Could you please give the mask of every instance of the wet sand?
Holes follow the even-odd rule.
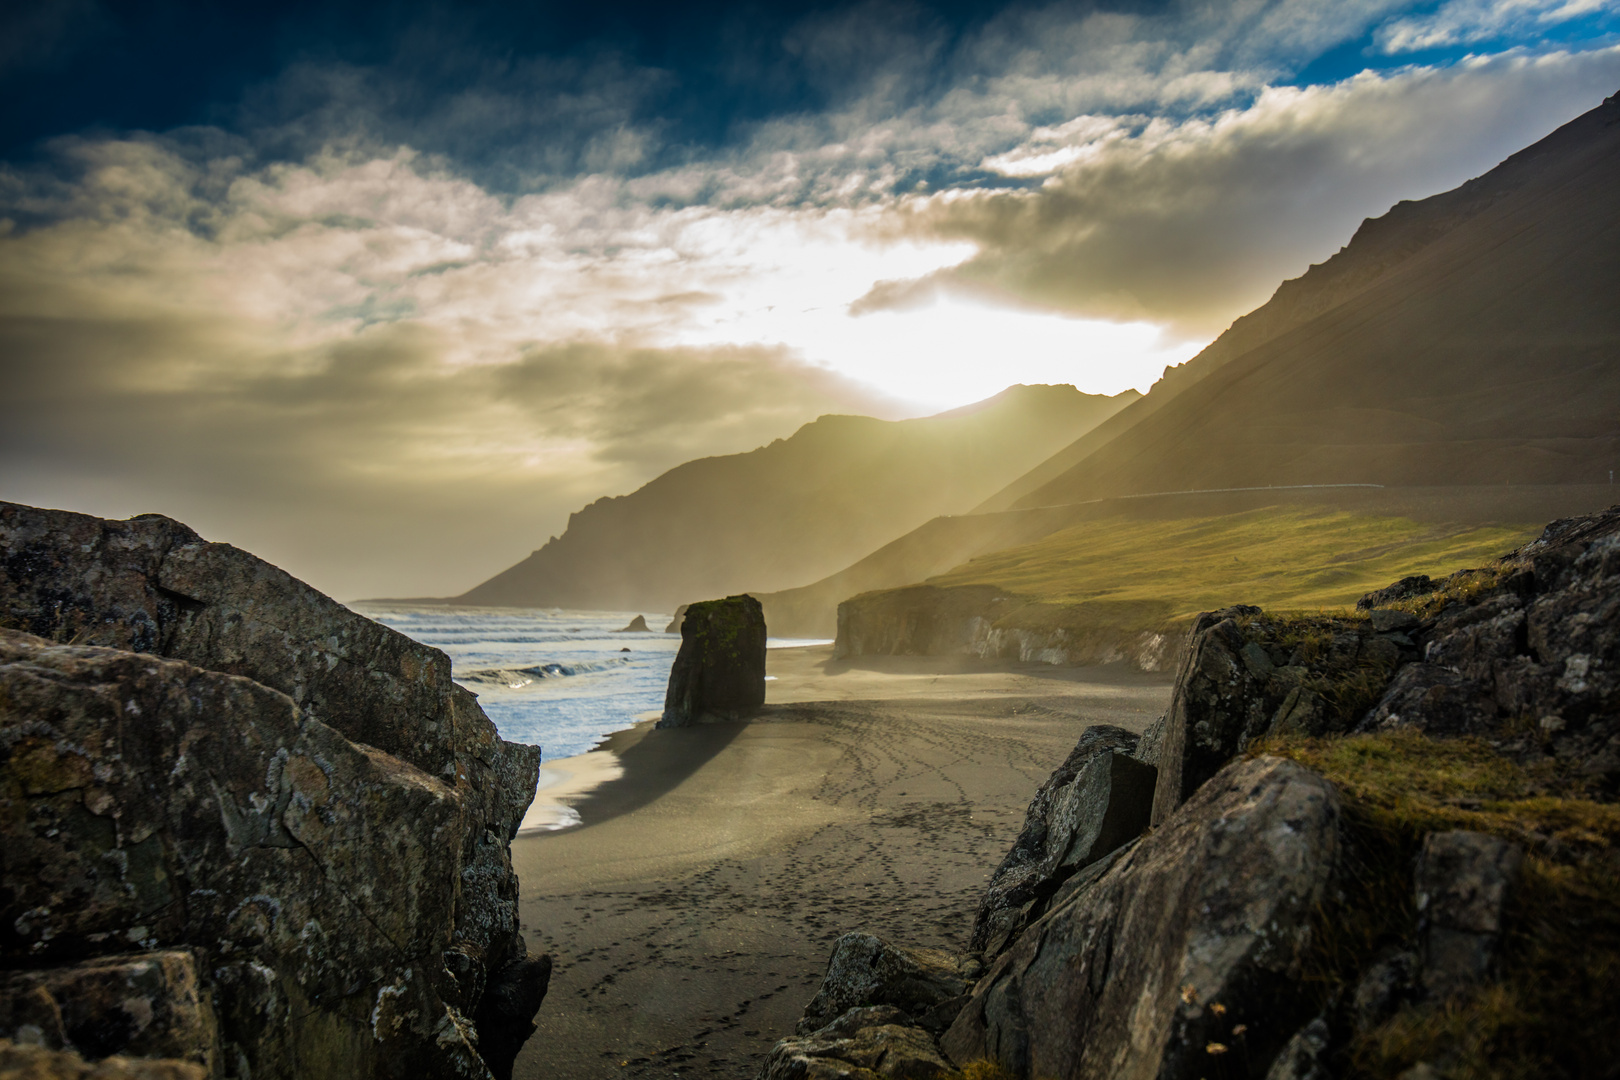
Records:
[[[1164,711],[1171,677],[1105,668],[1079,669],[934,658],[887,658],[834,664],[829,646],[771,651],[766,710],[752,722],[660,731],[646,723],[612,737],[599,752],[547,766],[570,772],[573,789],[556,801],[577,811],[583,824],[559,831],[525,833],[511,847],[522,885],[522,918],[532,951],[549,951],[557,965],[536,1034],[517,1061],[518,1078],[751,1077],[774,1041],[789,1033],[822,976],[831,943],[847,930],[867,929],[908,944],[964,949],[982,884],[1015,837],[1029,798],[1089,724],[1107,722],[1139,731]]]

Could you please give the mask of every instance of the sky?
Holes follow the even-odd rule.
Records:
[[[1453,188],[1620,90],[1620,0],[1267,0],[1030,4],[940,2],[535,4],[282,2],[273,5],[40,0],[0,17],[0,499],[116,517],[159,511],[262,556],[339,598],[457,594],[529,554],[597,496],[624,494],[685,459],[754,449],[829,411],[900,418],[960,407],[1015,383],[1070,383],[1091,394],[1146,388],[1394,203]]]

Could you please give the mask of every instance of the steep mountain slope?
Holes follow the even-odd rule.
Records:
[[[978,556],[1040,539],[1087,516],[1088,506],[1061,507],[937,517],[834,574],[803,586],[772,593],[759,593],[768,626],[778,636],[814,638],[832,637],[835,632],[838,603],[857,594],[918,582],[946,572]]]
[[[1141,514],[1163,505],[1188,518],[1269,506],[1337,506],[1356,513],[1478,525],[1519,522],[1593,511],[1614,500],[1608,470],[1620,464],[1620,101],[1614,98],[1456,191],[1399,205],[1362,225],[1347,248],[1279,289],[1268,304],[1239,320],[1202,354],[1167,374],[1152,390],[963,516],[931,523],[819,582],[762,598],[773,626],[825,633],[838,602],[865,591],[895,588],[944,574],[948,568],[1132,506]],[[1230,488],[1259,490],[1146,498],[1147,493]],[[1388,484],[1384,487],[1283,489],[1283,485]]]
[[[1593,482],[1620,465],[1620,140],[1619,95],[1473,182],[1433,199],[1399,205],[1384,218],[1366,222],[1351,245],[1238,324],[1164,389],[1210,370],[1167,398],[1157,389],[1133,407],[983,505],[1033,507],[1122,494],[1276,484],[1373,482],[1393,485]]]
[[[628,496],[601,499],[571,516],[567,530],[522,562],[457,598],[457,603],[655,610],[747,589],[763,591],[793,586],[827,575],[940,514],[962,512],[1139,396],[1133,391],[1111,397],[1081,394],[1070,386],[1016,386],[982,403],[932,417],[894,423],[856,416],[824,416],[786,439],[744,454],[701,459],[674,468]]]
[[[1313,265],[1302,277],[1285,281],[1265,305],[1240,318],[1214,342],[1187,363],[1168,368],[1149,393],[975,508],[976,513],[1065,501],[1061,484],[1039,497],[1031,497],[1102,447],[1232,360],[1266,344],[1356,296],[1416,254],[1503,201],[1522,192],[1546,189],[1549,181],[1588,160],[1612,136],[1617,106],[1612,99],[1510,158],[1486,174],[1450,191],[1419,201],[1402,201],[1381,217],[1365,220],[1348,245],[1322,264]]]

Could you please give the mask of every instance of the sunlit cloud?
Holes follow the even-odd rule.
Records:
[[[1533,38],[1537,33],[1573,20],[1603,13],[1620,14],[1620,5],[1611,0],[1448,0],[1430,13],[1393,19],[1379,28],[1375,36],[1379,47],[1390,53],[1406,53],[1480,42],[1510,36]]]
[[[219,127],[57,137],[29,162],[0,165],[0,338],[9,384],[0,406],[0,496],[119,514],[158,509],[271,556],[340,595],[458,592],[528,553],[585,501],[627,491],[690,457],[751,450],[830,410],[899,418],[964,405],[1017,382],[1068,382],[1095,394],[1143,389],[1395,201],[1441,191],[1477,174],[1620,87],[1620,49],[1512,49],[1295,87],[1289,77],[1327,49],[1369,40],[1394,51],[1569,19],[1600,6],[1582,0],[1448,5],[1421,14],[1400,0],[1191,4],[1134,14],[1033,7],[1003,10],[961,32],[876,3],[795,23],[778,43],[804,104],[735,120],[712,142],[695,141],[656,110],[681,78],[613,52],[490,63],[445,50],[459,83],[433,94],[392,68],[300,60],[251,90]]]
[[[1263,303],[1278,282],[1331,255],[1366,217],[1379,215],[1397,200],[1443,191],[1481,173],[1620,82],[1620,48],[1576,54],[1510,55],[1384,74],[1366,73],[1332,86],[1267,88],[1245,106],[1181,120],[1144,116],[1088,117],[1036,131],[1024,146],[983,163],[1006,174],[1044,177],[1037,186],[1023,189],[950,191],[902,200],[895,216],[904,235],[971,241],[978,253],[935,281],[988,288],[1080,317],[1157,323],[1189,339],[1213,337],[1235,314]]]

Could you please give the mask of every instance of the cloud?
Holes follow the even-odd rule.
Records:
[[[1034,131],[1018,148],[983,160],[984,169],[1024,178],[1046,176],[1038,187],[1020,190],[954,191],[907,199],[895,219],[904,235],[972,241],[980,252],[960,266],[930,279],[934,288],[958,280],[1080,315],[1117,319],[1152,319],[1192,336],[1211,336],[1240,312],[1261,303],[1278,281],[1333,253],[1364,217],[1379,215],[1396,201],[1443,191],[1484,170],[1598,100],[1620,81],[1620,49],[1577,54],[1511,55],[1459,65],[1362,75],[1332,86],[1266,89],[1245,107],[1177,122],[1153,115],[1085,116]],[[912,295],[899,283],[864,299],[862,311]]]
[[[1143,384],[1345,239],[1362,217],[1459,182],[1592,105],[1620,81],[1617,51],[1518,53],[1363,75],[1331,86],[1289,87],[1291,76],[1324,52],[1416,24],[1409,1],[1189,0],[1119,11],[1067,4],[1013,6],[954,23],[924,7],[868,2],[790,22],[720,20],[714,53],[679,64],[611,44],[547,55],[503,47],[431,20],[386,37],[383,61],[304,53],[211,114],[217,123],[153,133],[59,135],[25,164],[0,165],[0,346],[8,382],[0,404],[0,496],[119,515],[157,509],[266,555],[340,595],[457,592],[528,553],[585,501],[632,489],[681,460],[753,448],[827,411],[901,416],[990,394],[1007,382],[1072,380],[1093,391]],[[1440,27],[1455,3],[1421,17]]]
[[[1422,51],[1504,38],[1531,40],[1551,27],[1586,17],[1620,12],[1613,0],[1449,0],[1428,14],[1394,18],[1379,27],[1375,35],[1378,48],[1393,54]]]
[[[508,364],[447,364],[454,345],[441,331],[413,321],[382,323],[305,345],[273,324],[186,312],[135,315],[115,298],[65,297],[59,286],[34,287],[9,277],[2,283],[12,300],[0,316],[0,350],[8,359],[8,390],[0,407],[0,457],[7,462],[0,497],[75,507],[118,516],[156,509],[183,518],[212,537],[245,544],[342,596],[456,592],[527,553],[578,506],[604,494],[618,494],[689,458],[752,449],[825,412],[883,413],[893,404],[778,349],[666,349],[595,343],[529,349]]]
[[[0,233],[0,356],[6,357],[7,393],[0,397],[0,496],[118,516],[158,509],[262,553],[339,596],[457,592],[528,553],[585,501],[627,491],[690,457],[751,450],[828,411],[894,415],[901,406],[776,344],[673,341],[725,297],[727,281],[758,263],[736,263],[736,238],[703,231],[735,223],[704,213],[620,207],[613,187],[583,183],[560,194],[507,201],[408,153],[359,161],[331,153],[297,166],[194,159],[162,139],[61,141],[61,169],[45,175],[6,174],[10,205],[39,223]],[[770,224],[756,220],[745,235],[766,236]]]

